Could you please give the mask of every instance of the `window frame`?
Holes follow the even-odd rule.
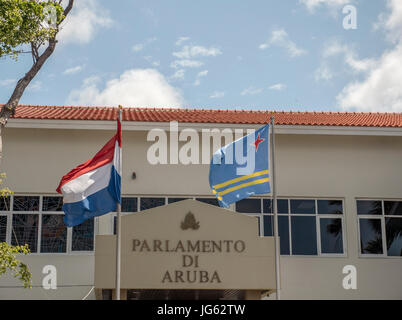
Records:
[[[124,216],[130,214],[136,214],[140,213],[145,210],[140,210],[141,206],[141,198],[164,198],[165,202],[163,206],[157,206],[160,207],[165,206],[169,204],[168,199],[171,198],[186,198],[186,200],[194,200],[202,198],[211,199],[215,199],[217,198],[212,195],[172,195],[167,196],[165,195],[139,195],[129,194],[125,194],[121,196],[123,197],[121,198],[137,198],[137,211],[135,212],[121,212],[121,216]],[[109,219],[110,223],[110,235],[114,235],[115,224],[114,220],[118,213],[114,212],[110,212],[109,215],[110,215]],[[145,209],[147,210],[154,209],[152,208],[148,209]]]
[[[43,197],[63,197],[58,194],[43,193],[39,194],[20,193],[16,193],[10,196],[10,207],[8,211],[0,211],[0,215],[4,215],[7,216],[7,225],[6,242],[11,244],[12,236],[12,225],[13,215],[20,215],[33,214],[38,215],[37,242],[36,241],[37,248],[36,252],[31,252],[30,255],[55,255],[59,256],[68,255],[94,255],[95,250],[96,246],[96,234],[98,234],[98,217],[94,218],[93,248],[93,250],[80,251],[76,251],[72,250],[72,235],[73,227],[67,227],[66,240],[66,252],[41,252],[42,232],[42,219],[43,215],[65,215],[64,211],[43,211]],[[20,196],[39,197],[39,211],[13,211],[14,200],[14,196]]]
[[[398,218],[402,219],[402,215],[385,215],[385,201],[402,202],[402,199],[388,198],[355,198],[354,202],[357,222],[357,232],[358,254],[358,258],[369,259],[401,259],[402,256],[389,256],[388,251],[386,239],[386,233],[385,218]],[[382,254],[366,253],[362,253],[361,242],[361,238],[360,219],[377,219],[381,221],[381,231],[383,252]],[[381,201],[382,212],[381,215],[357,214],[357,201]]]
[[[288,213],[278,213],[277,217],[284,216],[288,218],[289,250],[289,254],[280,254],[281,256],[286,257],[315,258],[319,257],[332,258],[344,258],[348,256],[347,252],[346,233],[345,199],[336,197],[290,197],[280,196],[275,200],[287,200],[288,206]],[[316,232],[317,254],[313,255],[307,255],[293,254],[292,241],[292,224],[291,217],[302,217],[304,216],[315,217],[316,227],[315,225]],[[321,242],[320,218],[330,218],[334,219],[336,218],[341,219],[342,229],[342,243],[343,253],[322,253]],[[343,214],[326,214],[318,213],[318,200],[333,200],[342,201]],[[315,213],[305,214],[307,213],[292,213],[290,203],[291,200],[314,200],[315,206]],[[258,218],[260,222],[259,225],[260,236],[264,237],[264,216],[269,216],[274,217],[274,213],[264,213],[264,200],[272,200],[272,197],[251,197],[247,199],[260,199],[261,203],[261,213],[249,213],[235,212],[249,216],[254,216]]]

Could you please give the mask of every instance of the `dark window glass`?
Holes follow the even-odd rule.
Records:
[[[62,253],[66,252],[67,233],[67,229],[63,221],[64,217],[63,215],[42,215],[42,220],[41,243],[41,252],[46,253]]]
[[[381,201],[358,200],[357,203],[357,213],[363,215],[382,215],[382,206]]]
[[[386,227],[386,240],[387,244],[388,256],[402,256],[402,218],[387,218],[385,219]]]
[[[23,245],[28,244],[29,248],[31,252],[37,252],[38,227],[38,218],[39,218],[37,214],[14,214],[13,217],[12,224],[13,230],[11,238],[12,238],[12,245]]]
[[[320,221],[321,248],[321,253],[336,253],[340,254],[343,253],[343,249],[342,226],[342,219],[321,218]]]
[[[168,198],[168,204],[177,202],[189,199],[190,198]]]
[[[384,201],[384,211],[385,215],[402,215],[402,202],[400,201]]]
[[[39,196],[14,196],[13,210],[16,211],[38,211],[39,209]]]
[[[277,212],[280,213],[287,213],[289,212],[288,207],[288,200],[284,199],[279,199],[281,200],[277,200],[277,204],[278,208]]]
[[[280,239],[280,254],[283,255],[288,255],[290,254],[289,243],[289,228],[288,217],[286,216],[278,216],[278,231]],[[264,216],[264,235],[267,236],[273,236],[273,216]]]
[[[113,234],[114,234],[118,233],[116,232],[117,224],[117,218],[115,215],[113,218]]]
[[[261,236],[260,227],[261,221],[260,217],[256,217],[258,221],[258,232],[259,236]]]
[[[280,199],[281,200],[277,200],[277,213],[284,214],[284,213],[287,214],[288,212],[288,200]],[[263,213],[273,213],[272,206],[272,200],[270,199],[263,199]]]
[[[0,243],[6,241],[7,223],[7,216],[0,216]]]
[[[219,207],[219,203],[217,199],[215,198],[196,198],[196,200],[202,202],[212,205],[217,206]]]
[[[43,211],[62,211],[63,199],[62,197],[57,197],[53,196],[49,197],[48,196],[44,196],[43,199]]]
[[[263,199],[263,213],[273,213],[272,208],[272,203],[271,199]]]
[[[165,198],[141,198],[140,201],[140,210],[144,210],[156,207],[165,205]]]
[[[138,201],[136,197],[124,197],[122,198],[121,211],[124,212],[137,212],[137,201]]]
[[[265,216],[263,217],[264,225],[264,236],[273,236],[274,231],[273,228],[273,216]]]
[[[0,197],[0,211],[9,211],[10,209],[10,197]]]
[[[114,216],[113,219],[113,234],[116,234],[117,232],[117,216]],[[121,221],[121,228],[122,226],[122,219]]]
[[[94,218],[82,222],[82,224],[73,227],[72,236],[72,251],[92,251],[94,247]]]
[[[361,254],[382,254],[383,252],[382,238],[381,225],[381,219],[359,219],[360,228]]]
[[[340,200],[317,200],[318,212],[320,214],[343,214],[343,208],[342,201]]]
[[[297,255],[317,255],[316,225],[316,217],[306,217],[291,217],[292,239],[292,254]]]
[[[278,216],[278,222],[280,241],[280,254],[285,255],[289,255],[290,253],[289,232],[289,220],[288,216]]]
[[[315,200],[290,200],[291,212],[291,213],[302,214],[315,214]]]
[[[237,202],[236,203],[236,211],[242,213],[261,213],[261,200],[259,199],[244,199]]]

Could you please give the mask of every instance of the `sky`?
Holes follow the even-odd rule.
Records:
[[[75,6],[58,36],[59,42],[55,51],[23,95],[20,104],[95,106],[157,107],[322,111],[402,112],[402,0],[396,0],[242,0],[205,0],[199,1],[167,0],[75,0]],[[20,55],[16,62],[8,58],[0,58],[0,103],[6,103],[16,82],[33,65],[30,54]],[[344,28],[344,20],[350,17],[350,6],[356,9],[356,29]]]

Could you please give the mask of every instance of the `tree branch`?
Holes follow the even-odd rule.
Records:
[[[64,16],[63,20],[58,23],[56,32],[53,38],[49,39],[49,42],[47,47],[40,56],[38,52],[38,49],[34,43],[31,43],[32,55],[34,59],[34,63],[30,70],[18,81],[14,90],[10,98],[6,104],[2,108],[0,114],[0,127],[4,127],[8,120],[15,112],[15,110],[25,90],[32,80],[37,74],[40,70],[44,64],[54,51],[57,43],[56,37],[59,31],[59,26],[61,22],[63,22],[70,12],[73,7],[74,0],[69,0],[68,4],[64,10]]]

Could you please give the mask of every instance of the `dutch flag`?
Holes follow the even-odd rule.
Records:
[[[117,126],[117,132],[115,136],[107,142],[103,148],[91,159],[72,170],[64,176],[62,178],[56,192],[63,194],[63,210],[65,214],[64,221],[66,226],[70,227],[81,224],[85,220],[111,212],[116,211],[117,203],[121,203],[121,124],[118,119]]]

